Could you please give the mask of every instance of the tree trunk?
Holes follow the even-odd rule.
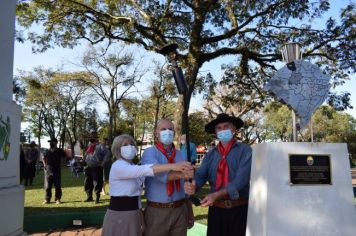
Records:
[[[141,139],[141,145],[139,153],[139,157],[141,160],[141,155],[142,151],[143,141],[145,133],[145,126],[146,122],[144,119],[143,124],[143,129]]]

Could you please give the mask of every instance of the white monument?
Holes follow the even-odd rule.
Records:
[[[0,93],[0,235],[18,235],[23,234],[24,198],[24,188],[19,182],[19,156],[21,107],[12,101],[13,62],[15,27],[15,14],[16,0],[3,0],[0,4]]]
[[[253,157],[251,175],[251,184],[246,235],[252,236],[356,236],[356,209],[354,205],[351,175],[347,148],[346,144],[324,143],[292,143],[268,143],[258,144],[253,147]]]
[[[293,109],[293,142],[285,143],[268,143],[258,144],[253,147],[253,156],[251,174],[251,182],[246,236],[356,236],[356,209],[354,205],[351,174],[347,148],[346,144],[326,143],[297,143],[295,112],[299,116],[301,128],[309,122],[314,111],[324,102],[330,88],[329,81],[330,77],[322,73],[318,67],[308,62],[300,61],[301,54],[297,43],[283,45],[282,52],[283,58],[288,64],[276,73],[263,89],[270,92],[278,99]]]

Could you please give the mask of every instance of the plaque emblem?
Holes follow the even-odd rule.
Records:
[[[307,159],[307,164],[310,166],[314,164],[314,158],[312,156],[308,156]]]
[[[2,115],[0,115],[0,160],[7,160],[10,150],[10,141],[9,143],[10,138],[11,128],[10,122],[10,118],[8,115],[6,119],[5,118],[4,120]]]

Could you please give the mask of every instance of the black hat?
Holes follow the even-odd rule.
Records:
[[[205,127],[205,131],[209,133],[215,133],[215,126],[220,123],[225,122],[231,122],[236,128],[237,129],[241,128],[243,124],[243,121],[239,118],[232,116],[230,116],[224,113],[220,113],[215,119],[208,123]]]
[[[57,143],[58,143],[58,140],[55,138],[50,138],[52,139],[48,140],[48,142]]]

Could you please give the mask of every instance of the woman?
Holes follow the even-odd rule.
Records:
[[[106,213],[104,219],[102,233],[103,236],[138,236],[142,234],[141,227],[143,224],[143,218],[140,211],[141,205],[141,200],[140,198],[142,187],[144,180],[144,176],[152,176],[161,173],[171,171],[182,171],[193,168],[189,162],[183,162],[171,164],[154,165],[150,164],[146,165],[134,165],[132,161],[136,155],[137,151],[137,147],[133,138],[129,135],[124,134],[119,136],[114,139],[111,150],[113,155],[117,160],[112,165],[109,178],[109,182],[110,196],[111,196],[109,208]]]

